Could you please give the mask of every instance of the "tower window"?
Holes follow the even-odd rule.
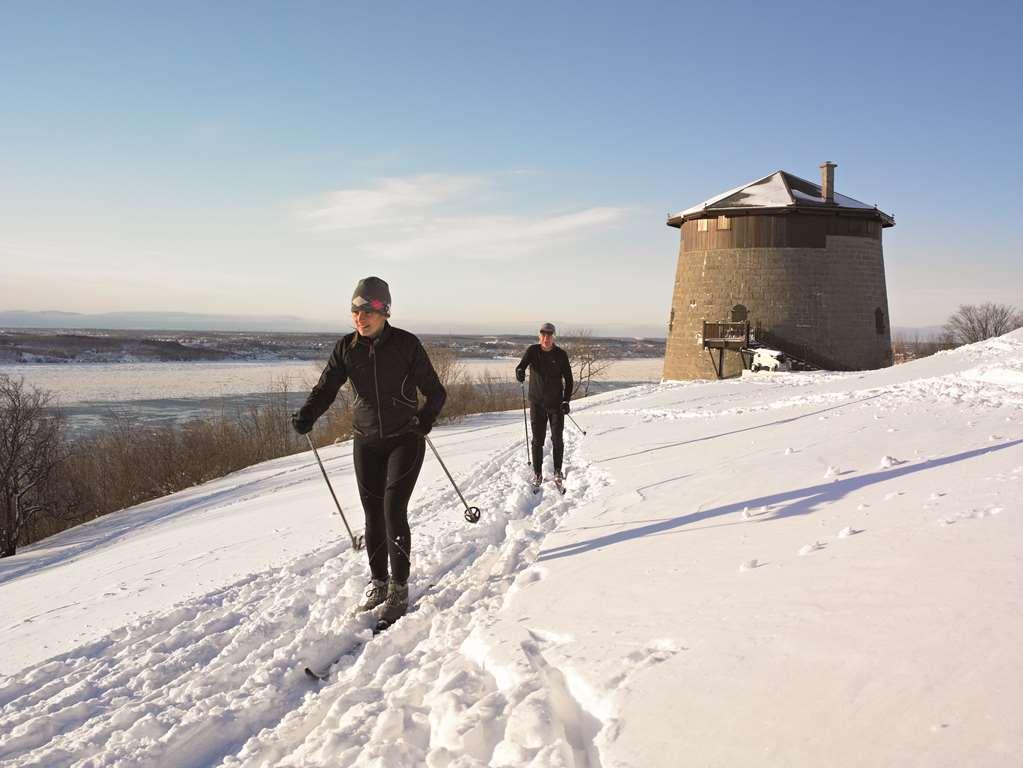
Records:
[[[879,335],[883,335],[886,331],[884,314],[881,308],[876,308],[874,313],[876,333]]]
[[[717,217],[717,230],[727,230],[731,229],[730,224],[730,218],[724,215],[722,215]]]
[[[731,322],[745,322],[748,318],[748,312],[747,307],[741,304],[736,304],[731,311]]]
[[[701,219],[697,221],[698,227],[697,227],[699,232],[704,232],[709,231],[709,219]]]

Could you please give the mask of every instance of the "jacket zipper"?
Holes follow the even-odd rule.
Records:
[[[375,391],[377,399],[377,404],[379,431],[380,438],[383,439],[384,435],[382,420],[382,402],[380,397],[377,367],[374,342],[371,342],[370,351],[370,355],[373,360],[374,375]]]

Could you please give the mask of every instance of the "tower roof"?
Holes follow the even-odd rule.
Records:
[[[833,200],[826,200],[821,186],[780,170],[769,175],[718,195],[669,217],[667,222],[669,226],[680,227],[687,219],[703,217],[707,214],[726,214],[730,212],[763,212],[774,211],[783,212],[797,209],[842,210],[875,212],[880,219],[883,227],[894,226],[894,218],[875,207],[837,193],[833,193]]]

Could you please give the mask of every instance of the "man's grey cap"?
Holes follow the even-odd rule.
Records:
[[[379,277],[371,276],[360,280],[353,293],[351,304],[353,312],[364,310],[380,312],[389,317],[391,306],[391,297],[387,283]]]
[[[546,333],[555,334],[555,326],[549,322],[545,322],[539,329],[540,333]]]

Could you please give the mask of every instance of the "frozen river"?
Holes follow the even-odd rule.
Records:
[[[279,389],[278,382],[286,382],[292,399],[300,405],[322,369],[322,362],[230,362],[77,364],[24,364],[0,366],[0,375],[23,377],[27,383],[53,392],[67,413],[76,433],[92,429],[113,413],[130,413],[152,421],[183,420],[215,409],[259,403],[262,394]],[[601,389],[660,380],[663,361],[660,357],[615,361],[601,379]],[[513,373],[516,359],[467,359],[458,361],[467,374],[474,378],[487,372],[509,383],[514,382]]]

